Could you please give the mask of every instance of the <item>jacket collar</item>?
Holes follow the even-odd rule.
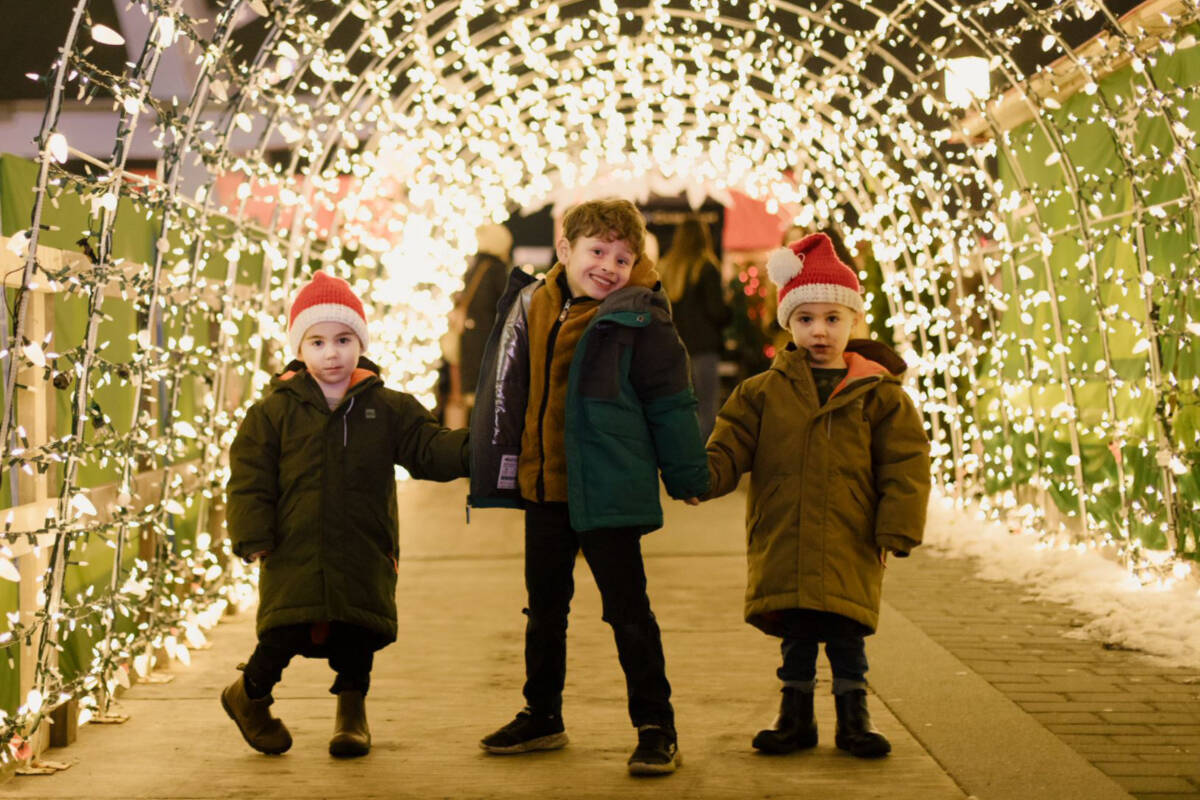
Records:
[[[847,367],[847,374],[835,389],[831,397],[838,396],[860,385],[865,386],[884,380],[897,382],[907,367],[906,362],[893,350],[882,342],[866,339],[854,339],[848,342],[844,356]],[[785,348],[776,354],[772,367],[794,380],[812,381],[808,352],[790,342]]]
[[[310,374],[302,361],[295,359],[288,363],[283,372],[271,379],[270,386],[273,391],[289,391],[301,398],[328,410],[328,406],[320,387]],[[357,366],[353,372],[345,396],[349,397],[376,383],[381,383],[380,367],[364,356],[360,356]]]

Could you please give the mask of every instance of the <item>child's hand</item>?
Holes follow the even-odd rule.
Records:
[[[685,503],[692,506],[696,506],[700,504],[701,500],[697,497],[692,497],[684,499]]]
[[[882,566],[885,568],[887,567],[887,548],[879,548],[879,560]]]

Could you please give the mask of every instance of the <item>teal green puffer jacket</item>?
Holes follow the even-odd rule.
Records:
[[[701,496],[709,487],[707,463],[696,413],[696,399],[690,384],[687,354],[670,319],[668,302],[663,292],[628,286],[605,299],[576,347],[568,377],[565,438],[569,509],[572,528],[579,530],[629,526],[649,532],[662,526],[659,477],[672,498]],[[522,507],[517,480],[517,466],[530,382],[527,318],[528,303],[541,283],[514,269],[484,356],[471,427],[471,490],[468,502],[475,507]]]

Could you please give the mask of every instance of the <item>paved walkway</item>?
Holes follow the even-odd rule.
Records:
[[[890,572],[884,593],[895,611],[960,660],[967,670],[987,682],[1009,702],[1136,797],[1145,800],[1200,800],[1200,663],[1189,669],[1164,667],[1153,658],[1106,643],[1066,637],[1090,620],[1085,615],[1065,605],[1034,600],[1017,585],[979,581],[972,562],[917,550],[910,562]],[[889,698],[882,686],[891,679],[880,672],[875,687],[896,710],[900,702]]]
[[[832,797],[901,800],[1037,800],[1141,798],[1200,800],[1200,671],[1161,670],[1137,654],[1062,638],[1073,616],[1069,609],[1023,602],[1019,588],[972,581],[970,565],[924,553],[890,567],[881,631],[869,642],[875,723],[893,742],[893,756],[873,763],[854,759],[834,749],[832,698],[818,694],[821,746],[803,754],[776,758],[757,755],[748,744],[755,730],[772,720],[777,702],[777,645],[740,621],[744,574],[741,495],[696,508],[670,504],[667,529],[645,540],[651,596],[663,633],[685,766],[671,777],[633,780],[623,766],[635,740],[625,713],[623,680],[590,574],[581,566],[572,616],[565,715],[572,744],[560,751],[513,757],[492,757],[477,749],[478,738],[508,720],[521,704],[523,602],[521,515],[509,511],[474,512],[470,526],[463,521],[463,483],[402,485],[403,551],[400,580],[401,639],[378,656],[368,709],[376,747],[364,760],[335,761],[326,754],[334,701],[326,692],[332,676],[323,663],[297,660],[285,675],[275,708],[292,729],[296,744],[283,758],[263,757],[246,748],[215,699],[253,647],[253,615],[235,616],[212,632],[213,648],[193,654],[191,668],[176,667],[173,683],[136,685],[121,701],[131,720],[121,727],[84,726],[75,745],[45,757],[74,763],[54,776],[21,777],[0,786],[0,798],[481,797],[638,798],[670,794],[682,798]]]

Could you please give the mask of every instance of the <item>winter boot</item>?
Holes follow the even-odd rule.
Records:
[[[337,696],[337,708],[334,734],[330,741],[329,748],[330,754],[337,757],[354,757],[366,755],[370,751],[371,741],[365,710],[365,694],[361,691],[341,691]]]
[[[480,745],[482,749],[495,754],[513,754],[541,750],[550,750],[564,747],[568,742],[562,717],[558,714],[540,714],[526,708],[517,714],[514,720],[481,740]]]
[[[644,725],[638,728],[638,745],[627,762],[630,775],[659,775],[673,773],[683,762],[677,746],[677,739],[674,730],[658,725]]]
[[[882,734],[873,729],[866,703],[866,691],[861,688],[834,696],[837,719],[835,742],[837,748],[846,750],[854,756],[862,758],[875,758],[885,756],[892,750],[890,744]]]
[[[799,749],[811,748],[817,745],[818,734],[813,705],[813,692],[790,687],[783,687],[779,715],[772,728],[759,731],[752,741],[753,747],[767,754],[786,754]]]
[[[291,735],[282,721],[271,715],[269,708],[274,702],[272,695],[257,699],[251,699],[245,692],[244,676],[239,676],[237,680],[221,692],[221,703],[226,712],[237,725],[246,742],[256,750],[268,754],[283,754],[293,745]]]

